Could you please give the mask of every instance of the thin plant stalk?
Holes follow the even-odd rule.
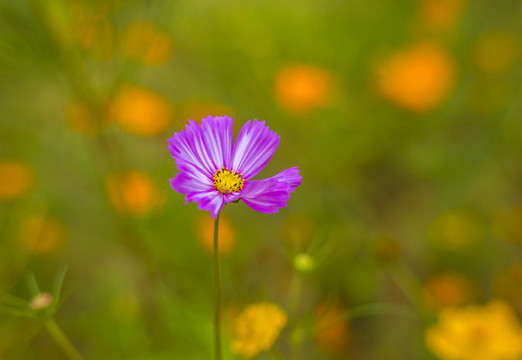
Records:
[[[46,319],[44,323],[46,328],[56,342],[68,357],[69,359],[74,360],[83,360],[82,356],[67,337],[52,317]]]
[[[215,276],[216,298],[214,339],[215,355],[216,360],[222,360],[221,339],[221,282],[220,278],[219,257],[218,230],[219,232],[219,212],[215,220],[214,229],[213,243],[214,253],[214,270]]]
[[[291,358],[297,360],[302,358],[301,346],[303,341],[303,334],[301,326],[298,321],[298,317],[300,308],[300,300],[303,283],[302,276],[294,269],[291,281],[288,302],[289,316],[291,320],[295,322],[293,334],[291,341]]]

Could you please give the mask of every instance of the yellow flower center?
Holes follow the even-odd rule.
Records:
[[[241,176],[237,171],[235,172],[229,171],[228,168],[223,167],[217,170],[213,176],[214,184],[215,189],[219,191],[224,194],[241,191],[243,187],[244,181]]]

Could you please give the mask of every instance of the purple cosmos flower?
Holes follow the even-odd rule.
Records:
[[[300,184],[302,178],[297,167],[289,168],[267,179],[261,180],[251,180],[267,163],[275,152],[279,143],[279,136],[268,128],[263,121],[248,121],[241,129],[235,144],[233,142],[232,118],[225,116],[213,117],[209,115],[200,125],[191,119],[186,128],[168,140],[170,153],[175,160],[179,172],[174,179],[170,179],[171,187],[186,196],[186,203],[192,201],[198,203],[198,209],[210,211],[212,218],[216,217],[226,203],[242,200],[253,209],[265,213],[275,213],[280,208],[285,207],[292,191]]]

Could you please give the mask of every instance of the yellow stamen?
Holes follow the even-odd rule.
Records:
[[[215,189],[219,191],[224,194],[241,191],[243,187],[244,181],[241,176],[243,175],[237,172],[229,171],[228,168],[223,167],[217,170],[213,176],[214,184]]]

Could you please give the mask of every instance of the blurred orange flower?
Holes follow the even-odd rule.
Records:
[[[6,201],[14,199],[24,195],[30,190],[34,183],[35,177],[33,170],[26,164],[17,160],[11,159],[0,159],[0,201]]]
[[[341,355],[347,350],[350,339],[350,329],[347,322],[348,316],[348,310],[338,303],[332,303],[323,302],[317,306],[314,312],[314,317],[317,321],[314,339],[318,347],[328,356],[337,356]]]
[[[173,47],[171,37],[165,32],[159,29],[153,23],[145,22],[136,22],[128,25],[122,33],[120,45],[120,53],[124,56],[131,59],[139,61],[146,65],[160,65],[169,60],[172,54]]]
[[[100,9],[93,9],[79,2],[73,2],[71,6],[71,16],[72,22],[69,29],[72,40],[76,42],[80,48],[86,52],[92,58],[99,61],[107,61],[111,59],[114,53],[116,42],[116,38],[114,28],[108,19],[108,10],[107,5]]]
[[[142,136],[153,136],[161,134],[167,129],[170,124],[172,116],[172,109],[168,100],[158,93],[148,89],[137,86],[128,86],[120,91],[116,96],[110,108],[110,117],[116,121],[119,127],[132,134]]]
[[[302,115],[308,113],[325,106],[331,102],[335,86],[334,75],[328,70],[318,67],[300,64],[286,66],[278,70],[275,77],[275,97],[281,107],[290,113],[297,115]]]
[[[494,235],[498,238],[504,241],[513,243],[522,244],[522,207],[513,207],[511,208],[506,208],[499,211],[494,215],[492,226]]]
[[[420,43],[397,53],[390,58],[377,65],[376,72],[377,87],[382,96],[402,107],[418,112],[427,112],[438,106],[447,96],[455,81],[455,66],[450,56],[440,45],[433,43]]]
[[[467,2],[466,0],[422,0],[421,9],[421,17],[424,24],[433,29],[440,30],[447,30],[454,26],[459,16],[463,11]]]
[[[231,252],[236,242],[236,231],[228,218],[224,214],[220,215],[218,236],[219,252],[221,254],[226,254]],[[197,220],[196,227],[197,233],[202,244],[205,250],[213,254],[214,219],[209,216],[201,215]]]
[[[435,219],[430,228],[430,237],[435,241],[437,245],[445,247],[451,250],[457,250],[472,244],[476,242],[482,234],[482,231],[477,222],[471,215],[461,211],[450,212]]]
[[[249,359],[264,351],[269,350],[273,345],[277,339],[281,330],[286,326],[287,320],[287,316],[277,305],[266,302],[253,304],[246,307],[235,319],[234,334],[232,345],[232,351],[237,354]]]
[[[518,62],[520,53],[520,41],[513,35],[506,32],[497,30],[486,33],[479,38],[473,50],[473,59],[477,67],[486,74],[495,75],[499,75],[508,71],[516,66]]]
[[[442,309],[439,315],[438,323],[427,329],[425,335],[426,344],[435,354],[443,360],[520,360],[522,356],[522,328],[515,313],[507,304],[500,300],[493,300],[483,306],[468,306],[461,308],[455,308],[451,307]]]
[[[425,302],[428,306],[434,309],[438,309],[449,306],[457,306],[462,305],[472,300],[473,296],[473,286],[468,278],[458,273],[443,273],[432,276],[424,282],[422,294]]]
[[[125,215],[146,216],[154,209],[162,205],[164,200],[150,176],[143,172],[138,170],[130,170],[123,172],[110,174],[107,179],[107,189],[110,200],[118,213]]]
[[[66,110],[66,120],[68,125],[75,130],[83,134],[92,135],[99,133],[102,128],[110,124],[111,120],[106,116],[98,117],[86,103],[78,99],[73,99],[68,103]]]
[[[67,241],[68,236],[66,226],[61,222],[44,214],[38,214],[29,217],[23,220],[19,228],[18,235],[20,247],[26,252],[33,254],[42,255],[54,252],[63,248]]]

